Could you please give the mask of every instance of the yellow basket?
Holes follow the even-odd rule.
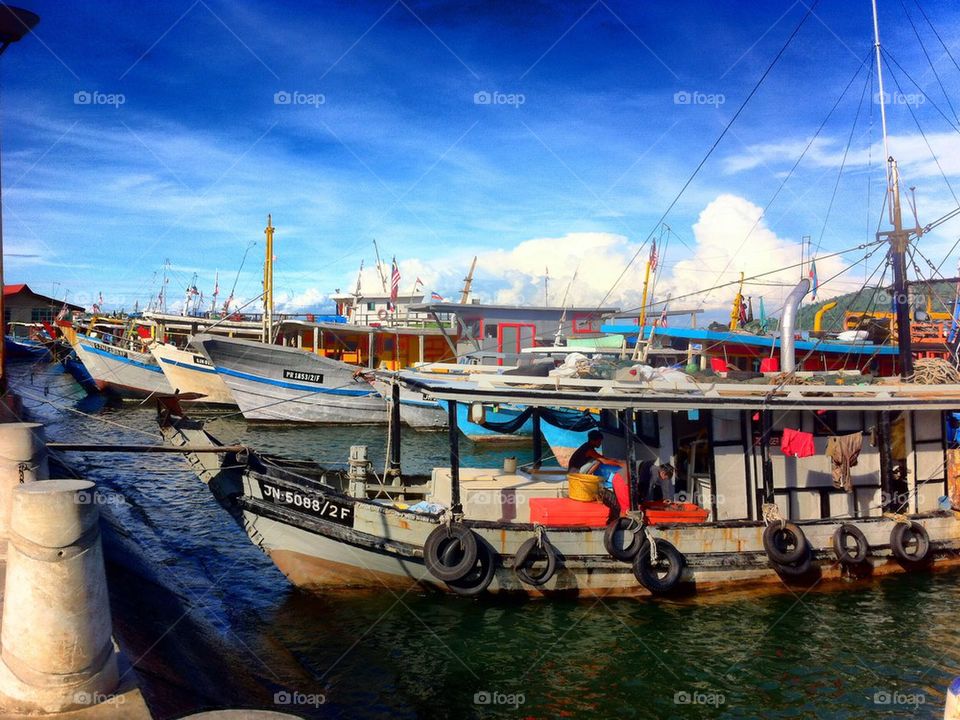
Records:
[[[597,500],[598,496],[599,486],[601,478],[595,475],[579,473],[571,473],[567,475],[568,483],[568,497],[574,500],[586,502],[592,502]]]

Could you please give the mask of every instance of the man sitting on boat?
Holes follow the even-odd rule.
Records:
[[[594,474],[601,478],[598,498],[610,509],[611,518],[619,517],[621,513],[621,508],[613,488],[613,477],[620,470],[626,467],[626,463],[621,460],[606,457],[599,452],[603,439],[603,433],[598,430],[592,430],[588,435],[587,441],[577,448],[571,456],[568,466],[568,472]]]

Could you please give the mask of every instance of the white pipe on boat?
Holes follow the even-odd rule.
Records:
[[[24,483],[47,479],[49,475],[44,426],[39,423],[10,422],[12,423],[0,423],[0,555],[5,554],[7,537],[9,532],[14,489]]]
[[[780,325],[781,347],[781,371],[787,373],[795,371],[795,343],[794,338],[800,304],[803,298],[810,290],[810,282],[809,278],[803,278],[788,295],[784,304]]]
[[[0,708],[49,713],[82,707],[106,699],[118,686],[117,652],[112,639],[112,624],[99,528],[99,515],[94,483],[83,480],[47,480],[20,485],[14,490],[0,638]]]

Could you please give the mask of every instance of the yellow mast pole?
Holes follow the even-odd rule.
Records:
[[[650,271],[650,264],[649,259],[647,260],[643,288],[642,301],[638,323],[638,340],[643,340],[643,331],[646,320],[646,308],[647,302]]]
[[[730,330],[738,329],[740,316],[740,309],[743,301],[742,296],[742,291],[744,280],[744,273],[740,272],[740,281],[737,294],[735,296],[731,313]]]
[[[273,313],[273,246],[274,228],[272,224],[272,214],[268,214],[268,222],[264,232],[266,236],[266,257],[264,267],[264,295],[263,300],[264,304],[263,333],[265,343],[272,343]]]

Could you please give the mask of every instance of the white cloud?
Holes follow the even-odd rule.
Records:
[[[603,232],[575,232],[556,237],[533,238],[511,248],[479,253],[473,296],[487,302],[542,305],[544,301],[544,276],[549,269],[549,304],[560,305],[567,293],[566,305],[595,306],[610,292],[605,305],[626,309],[640,306],[647,248],[621,235]],[[764,224],[761,208],[741,197],[723,193],[710,202],[702,211],[692,229],[695,245],[691,252],[674,241],[661,256],[661,275],[656,290],[657,298],[677,297],[738,279],[741,271],[749,276],[797,264],[801,254],[800,242],[780,237]],[[423,280],[425,294],[435,289],[449,299],[457,298],[472,257],[460,254],[431,261],[420,258],[398,259],[402,277],[401,290],[408,292],[417,276]],[[801,278],[798,266],[763,277],[761,282],[782,284],[746,286],[745,293],[753,296],[756,303],[763,295],[768,312],[776,312],[789,289]],[[729,308],[736,290],[733,286],[675,301],[671,309],[698,307],[717,312]],[[821,284],[846,266],[841,257],[819,259],[816,267]],[[365,267],[362,288],[369,292],[380,291],[380,282],[374,267]],[[825,297],[850,291],[850,284],[834,283],[820,288],[819,295]],[[640,249],[639,255],[612,293],[610,288]],[[356,275],[344,280],[342,290],[352,291],[356,282]],[[389,278],[389,265],[383,269]]]

